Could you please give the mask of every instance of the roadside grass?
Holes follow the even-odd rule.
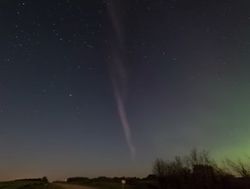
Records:
[[[102,182],[94,182],[90,184],[89,185],[89,186],[94,187],[100,189],[122,189],[122,185],[119,183]],[[126,189],[135,189],[133,186],[127,185],[123,188]]]
[[[0,189],[61,189],[60,187],[56,186],[53,185],[45,182],[37,181],[10,181],[8,182],[0,182]]]
[[[90,182],[79,182],[65,183],[68,184],[74,184],[83,186],[87,186],[100,189],[144,189],[148,189],[149,183],[145,182],[139,182],[132,184],[128,184],[124,185],[124,188],[123,187],[121,183],[117,182],[98,181],[92,181]],[[63,183],[62,181],[61,183]]]

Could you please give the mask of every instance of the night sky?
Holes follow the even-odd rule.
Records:
[[[210,150],[213,156],[219,159],[225,156],[235,158],[249,153],[250,141],[250,21],[250,2],[246,0],[95,0],[0,0],[0,180],[18,178],[47,176],[52,179],[62,179],[69,176],[145,176],[151,172],[152,163],[157,157],[170,158],[175,155],[188,153],[193,147]]]

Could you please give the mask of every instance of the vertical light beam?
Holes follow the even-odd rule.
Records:
[[[132,159],[136,158],[135,157],[136,151],[132,138],[130,126],[125,105],[125,100],[127,93],[127,83],[128,81],[127,77],[127,73],[124,64],[126,62],[126,58],[123,56],[124,52],[123,52],[125,47],[124,46],[123,41],[124,41],[122,24],[118,17],[117,5],[117,3],[122,2],[119,0],[110,0],[107,2],[107,6],[112,26],[113,30],[112,29],[111,46],[111,54],[113,55],[110,60],[111,80],[112,80],[115,99],[119,118],[123,127],[123,130],[126,140]]]

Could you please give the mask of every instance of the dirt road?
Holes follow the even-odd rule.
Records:
[[[67,184],[53,184],[60,187],[64,189],[98,189],[96,188],[84,186],[75,185]]]

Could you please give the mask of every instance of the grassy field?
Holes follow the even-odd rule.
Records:
[[[63,188],[55,184],[51,184],[46,182],[37,181],[21,180],[20,180],[18,181],[0,182],[0,189],[61,189]],[[81,183],[75,183],[73,184],[77,184],[80,186],[87,186],[100,189],[120,189],[122,188],[121,183],[100,181],[102,182]],[[124,189],[141,189],[148,188],[143,185],[129,185],[127,184]],[[63,183],[62,181],[62,184],[66,184],[68,183]]]
[[[80,186],[87,186],[100,189],[122,189],[122,184],[118,182],[106,181],[94,181],[90,182],[86,182],[70,183],[71,184],[76,184]],[[148,189],[148,183],[144,182],[138,182],[135,184],[126,184],[124,188],[125,189]]]
[[[58,187],[45,182],[37,181],[12,181],[8,182],[0,182],[0,189],[61,189]]]

